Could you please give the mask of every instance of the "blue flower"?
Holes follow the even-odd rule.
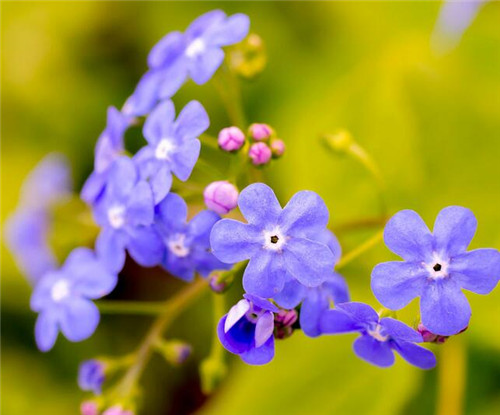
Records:
[[[223,61],[224,57],[223,47],[237,43],[244,39],[249,30],[249,20],[247,16],[242,14],[236,14],[229,17],[221,10],[214,10],[199,17],[189,26],[185,33],[177,32],[169,33],[154,46],[148,57],[149,70],[141,79],[132,95],[125,104],[124,111],[129,114],[142,115],[149,113],[159,100],[167,99],[173,96],[189,77],[197,84],[204,84],[212,77]]]
[[[389,249],[406,261],[399,262],[388,262],[377,265],[372,272],[372,290],[377,299],[386,307],[397,310],[405,306],[415,297],[420,297],[421,318],[424,326],[433,333],[441,335],[453,335],[467,327],[471,314],[471,310],[462,288],[479,294],[487,294],[495,287],[500,277],[500,252],[494,249],[478,249],[466,252],[466,250],[476,231],[477,222],[472,212],[466,208],[454,206],[442,209],[435,222],[432,234],[418,214],[410,210],[401,211],[392,217],[385,227],[384,240]]]
[[[432,369],[436,364],[436,359],[432,352],[413,343],[423,342],[422,336],[418,332],[401,322],[391,318],[380,318],[373,308],[363,303],[352,302],[340,304],[333,310],[326,311],[322,316],[320,324],[322,332],[328,334],[335,334],[353,332],[358,332],[362,335],[356,339],[353,345],[354,351],[360,358],[380,367],[390,367],[394,362],[394,350],[409,363],[423,369]]]
[[[329,276],[319,287],[306,287],[293,278],[287,273],[286,280],[283,290],[274,297],[274,301],[281,307],[288,309],[292,309],[302,303],[300,310],[300,327],[305,334],[310,337],[315,337],[321,334],[319,323],[323,312],[331,308],[331,303],[337,304],[349,301],[349,293],[347,285],[343,277],[331,269]],[[335,263],[340,259],[341,251],[340,245],[337,239],[333,233],[325,229],[315,240],[324,243],[329,247],[333,254],[335,259]]]
[[[192,281],[196,272],[205,277],[215,269],[227,269],[228,265],[221,262],[211,253],[209,240],[212,227],[221,218],[215,213],[208,210],[201,211],[187,224],[187,205],[180,196],[171,193],[157,206],[155,226],[162,238],[166,247],[166,252],[161,265],[173,275],[185,281]]]
[[[272,360],[274,356],[274,339],[273,335],[274,327],[274,313],[278,312],[278,308],[267,300],[251,295],[245,294],[244,298],[231,308],[228,314],[221,319],[218,326],[218,337],[224,347],[230,352],[239,355],[243,361],[249,364],[258,365],[266,364]]]
[[[114,288],[117,282],[117,276],[109,271],[97,258],[93,251],[86,248],[77,248],[70,253],[63,266],[59,270],[50,271],[43,276],[35,287],[31,299],[31,309],[39,313],[35,327],[35,336],[37,344],[40,350],[47,351],[51,349],[56,341],[59,329],[68,340],[75,342],[81,341],[91,336],[97,327],[99,320],[99,311],[91,300],[100,298],[110,293]]]
[[[78,377],[78,384],[80,388],[84,391],[92,391],[96,395],[101,394],[102,390],[102,386],[105,380],[105,366],[103,362],[95,359],[87,360],[81,363],[79,368]]]
[[[95,149],[94,166],[94,170],[86,181],[81,192],[82,199],[89,204],[94,204],[103,193],[107,180],[107,176],[110,167],[117,158],[121,156],[124,151],[124,135],[131,122],[131,117],[122,113],[112,106],[108,108],[107,117],[107,126],[98,139]]]
[[[282,209],[271,188],[261,182],[249,186],[240,193],[238,205],[248,224],[230,219],[223,219],[213,226],[211,237],[211,245],[214,255],[224,263],[233,263],[250,259],[243,276],[243,284],[245,291],[251,294],[266,298],[274,297],[283,289],[288,275],[306,287],[317,287],[327,280],[331,275],[336,259],[328,246],[315,240],[325,230],[328,220],[328,209],[320,197],[315,192],[303,191],[295,194],[286,206]]]
[[[147,182],[139,180],[136,167],[132,160],[126,157],[120,157],[111,166],[105,191],[102,197],[94,207],[94,215],[97,222],[102,228],[96,242],[97,251],[111,271],[118,272],[122,269],[125,261],[125,248],[135,261],[142,266],[154,266],[160,262],[164,251],[163,243],[153,226],[154,216],[154,205],[151,187]]]
[[[175,109],[172,101],[165,101],[157,106],[147,119],[144,126],[143,132],[148,144],[135,155],[134,159],[139,168],[141,178],[150,182],[152,188],[155,204],[159,203],[169,192],[172,182],[172,173],[176,175],[180,180],[185,181],[189,178],[199,156],[201,144],[197,137],[209,127],[209,118],[202,105],[196,101],[192,101],[185,106],[175,121]]]

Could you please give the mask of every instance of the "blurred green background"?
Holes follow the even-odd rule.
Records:
[[[391,213],[403,208],[416,209],[430,225],[441,208],[455,203],[473,209],[480,223],[472,247],[500,247],[500,3],[486,3],[456,49],[438,57],[430,48],[430,38],[441,4],[432,2],[3,2],[1,19],[2,223],[16,206],[20,183],[32,167],[49,151],[61,151],[70,158],[77,190],[91,170],[94,143],[104,126],[107,105],[121,106],[146,68],[146,54],[159,38],[171,30],[182,30],[197,16],[214,8],[249,14],[253,30],[265,40],[269,65],[258,79],[242,84],[247,120],[270,123],[287,143],[287,155],[264,172],[283,202],[300,189],[316,190],[329,205],[333,226],[379,213],[375,181],[352,159],[326,153],[317,136],[346,127],[379,165],[387,185],[386,199]],[[461,400],[466,414],[500,414],[500,287],[488,296],[468,295],[474,312],[468,332],[434,349],[440,362],[435,370],[423,372],[398,359],[394,367],[382,370],[358,360],[351,351],[352,335],[310,339],[298,333],[278,344],[275,360],[265,367],[250,367],[230,357],[230,374],[216,394],[206,400],[200,392],[196,363],[208,354],[212,333],[209,298],[204,298],[172,327],[172,336],[193,342],[195,355],[184,368],[172,368],[156,357],[143,378],[144,414],[184,414],[197,410],[202,414],[433,414],[441,402],[451,415]],[[2,410],[5,415],[74,414],[85,395],[75,385],[78,362],[97,355],[127,353],[135,347],[151,323],[151,318],[105,316],[93,338],[74,345],[61,338],[51,353],[38,353],[33,340],[34,315],[29,309],[30,288],[2,243]],[[181,285],[155,270],[145,272],[128,263],[114,297],[160,300]],[[369,274],[376,263],[394,258],[381,243],[343,269],[354,299],[379,307],[369,289]],[[229,123],[214,86],[187,84],[175,98],[178,106],[192,99],[199,99],[210,114],[212,135]],[[375,232],[374,228],[338,233],[345,253]],[[416,319],[417,302],[398,315],[410,325]],[[238,298],[237,287],[230,296]]]

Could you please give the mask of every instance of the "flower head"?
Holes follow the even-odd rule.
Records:
[[[159,203],[169,192],[172,184],[172,173],[182,181],[187,181],[198,159],[201,146],[198,136],[209,127],[209,118],[202,105],[196,101],[192,101],[186,105],[175,121],[175,109],[172,101],[165,101],[157,106],[147,119],[143,128],[143,132],[148,144],[135,155],[134,160],[138,166],[141,178],[149,181],[152,189],[155,204]]]
[[[91,300],[100,298],[110,293],[114,288],[117,282],[117,276],[109,271],[97,258],[93,252],[86,248],[77,248],[70,253],[63,266],[59,270],[50,271],[43,276],[35,287],[31,299],[31,309],[39,313],[35,328],[35,337],[39,350],[46,351],[52,349],[60,329],[68,340],[75,342],[81,341],[91,336],[99,323],[99,311]]]
[[[229,152],[238,150],[243,146],[245,142],[245,136],[243,132],[237,127],[232,126],[223,129],[219,132],[218,139],[218,144],[221,149]]]
[[[250,259],[243,276],[243,285],[246,292],[266,298],[274,297],[284,288],[287,274],[307,287],[317,287],[327,280],[333,269],[335,258],[328,246],[314,239],[325,230],[328,220],[328,209],[322,200],[315,192],[303,191],[295,194],[283,210],[271,188],[261,182],[249,186],[240,193],[238,203],[241,213],[249,223],[244,223],[230,219],[222,219],[213,227],[210,239],[213,252],[216,257],[227,264]]]
[[[132,160],[126,157],[121,157],[114,162],[109,173],[105,193],[94,207],[94,215],[97,222],[102,228],[96,242],[96,250],[109,268],[115,272],[119,272],[123,267],[125,260],[125,248],[136,262],[144,266],[153,266],[159,263],[163,255],[164,250],[162,242],[156,231],[152,226],[154,219],[154,203],[151,187],[147,182],[139,180],[135,165]]]
[[[415,344],[424,341],[419,333],[400,321],[390,318],[380,318],[374,309],[364,303],[340,303],[335,309],[324,312],[320,323],[322,332],[328,334],[335,334],[353,332],[358,332],[362,335],[356,339],[353,346],[356,354],[361,358],[375,365],[382,367],[391,366],[394,362],[394,350],[409,363],[423,369],[431,369],[436,365],[436,359],[432,352]]]
[[[175,194],[171,193],[158,205],[155,222],[155,227],[159,233],[166,248],[161,265],[174,276],[186,281],[192,281],[196,272],[206,277],[215,269],[227,269],[228,265],[221,262],[210,251],[209,237],[213,226],[220,218],[216,213],[206,210],[199,213],[189,222],[187,222],[187,205],[181,197]]]
[[[218,327],[218,333],[219,339],[224,347],[229,351],[240,356],[242,360],[249,364],[258,365],[265,364],[271,361],[274,356],[274,339],[273,335],[274,327],[274,313],[278,312],[278,308],[267,300],[254,296],[246,294],[243,299],[230,309],[229,313],[220,320]]]
[[[446,336],[458,333],[469,324],[471,310],[462,288],[479,294],[487,294],[495,287],[500,277],[500,252],[494,249],[478,249],[466,252],[466,250],[475,233],[477,225],[476,219],[470,210],[456,205],[442,209],[435,222],[432,234],[416,212],[409,210],[400,211],[389,220],[384,231],[384,239],[387,246],[395,253],[403,258],[403,262],[388,262],[376,265],[372,273],[372,289],[377,299],[386,307],[399,310],[416,297],[420,297],[421,316],[423,325],[433,333]]]
[[[209,184],[204,191],[204,198],[206,206],[211,210],[220,215],[227,214],[237,206],[238,194],[238,189],[234,185],[227,181],[217,181]]]
[[[251,145],[248,154],[251,160],[254,165],[262,165],[267,164],[270,160],[272,156],[272,152],[268,145],[262,142],[258,142]]]
[[[105,380],[105,364],[101,361],[93,359],[85,361],[80,364],[78,376],[78,384],[80,388],[84,391],[92,391],[96,395],[101,394],[102,390],[102,386]]]

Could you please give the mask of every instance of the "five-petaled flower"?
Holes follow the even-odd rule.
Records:
[[[244,298],[231,308],[228,314],[221,319],[218,326],[218,336],[223,346],[230,352],[239,355],[244,362],[254,365],[261,365],[270,362],[274,356],[274,316],[279,310],[274,304],[262,298],[251,295],[245,294]]]
[[[386,307],[393,309],[399,309],[405,306],[415,297],[420,297],[421,320],[424,326],[433,333],[440,335],[454,335],[469,325],[471,310],[462,288],[479,294],[487,294],[495,287],[500,277],[500,252],[494,249],[478,249],[466,252],[466,250],[475,233],[477,225],[476,218],[470,210],[456,205],[442,209],[435,222],[432,234],[416,212],[409,210],[400,211],[389,220],[384,231],[384,240],[389,249],[406,260],[401,262],[388,262],[377,265],[372,272],[372,290],[377,299]]]
[[[247,293],[266,298],[273,297],[283,289],[287,275],[308,287],[317,287],[328,279],[334,267],[335,257],[327,245],[315,240],[325,230],[328,220],[328,210],[322,199],[315,192],[303,191],[295,194],[286,206],[282,209],[272,189],[265,184],[257,183],[249,186],[240,193],[238,205],[248,224],[230,219],[223,219],[213,226],[211,237],[211,245],[214,255],[225,263],[233,263],[250,259],[243,276],[243,286]]]
[[[78,384],[80,388],[84,391],[92,391],[96,395],[101,394],[102,390],[102,386],[105,380],[105,365],[102,361],[95,359],[90,359],[92,360],[87,360],[81,363],[79,367],[78,378]]]
[[[431,369],[437,364],[433,352],[415,344],[423,342],[422,335],[400,321],[390,318],[380,318],[373,308],[363,303],[352,302],[340,304],[335,309],[326,311],[322,316],[320,324],[322,332],[326,334],[334,334],[354,332],[358,332],[362,335],[356,339],[353,345],[355,353],[361,358],[375,365],[382,367],[390,367],[394,362],[394,350],[409,363],[423,369]]]
[[[43,276],[35,287],[31,299],[31,309],[39,313],[35,327],[35,336],[37,344],[40,350],[47,351],[52,348],[57,338],[59,329],[68,340],[75,342],[81,341],[92,335],[99,323],[99,311],[91,300],[100,298],[110,293],[114,288],[117,282],[117,276],[108,270],[90,249],[84,248],[77,248],[70,253],[63,266],[59,270],[50,271]]]

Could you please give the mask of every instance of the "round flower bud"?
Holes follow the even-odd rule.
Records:
[[[126,410],[120,405],[115,405],[105,410],[102,415],[134,415],[134,412],[130,411],[131,410]]]
[[[271,141],[270,145],[273,157],[279,157],[283,155],[286,149],[285,144],[282,139],[276,139]]]
[[[237,188],[234,185],[227,181],[217,181],[209,184],[204,191],[204,200],[207,208],[221,215],[227,214],[237,206],[238,197],[239,193]]]
[[[98,407],[95,401],[85,401],[81,403],[80,407],[80,411],[81,415],[99,415]]]
[[[105,380],[105,364],[99,360],[94,359],[85,361],[80,364],[78,376],[78,384],[81,389],[85,391],[92,391],[95,395],[99,395],[101,393],[102,385]]]
[[[248,153],[251,160],[254,165],[262,165],[268,163],[271,158],[272,154],[271,149],[266,144],[262,142],[258,142],[251,145]]]
[[[283,339],[287,338],[292,335],[293,331],[293,326],[296,322],[298,318],[298,315],[295,309],[289,310],[285,310],[281,309],[278,313],[275,314],[275,326],[274,330],[275,338],[279,339]]]
[[[216,271],[212,272],[209,276],[209,285],[213,292],[218,293],[222,293],[226,291],[231,285],[234,279],[234,272],[230,270],[231,271]]]
[[[262,141],[266,140],[270,138],[273,132],[272,128],[268,125],[264,124],[255,123],[250,125],[249,130],[249,136],[253,139],[257,141]]]
[[[218,144],[221,149],[228,152],[235,151],[239,150],[243,145],[245,141],[245,136],[243,132],[238,128],[233,126],[233,127],[224,128],[219,132],[218,139]]]

